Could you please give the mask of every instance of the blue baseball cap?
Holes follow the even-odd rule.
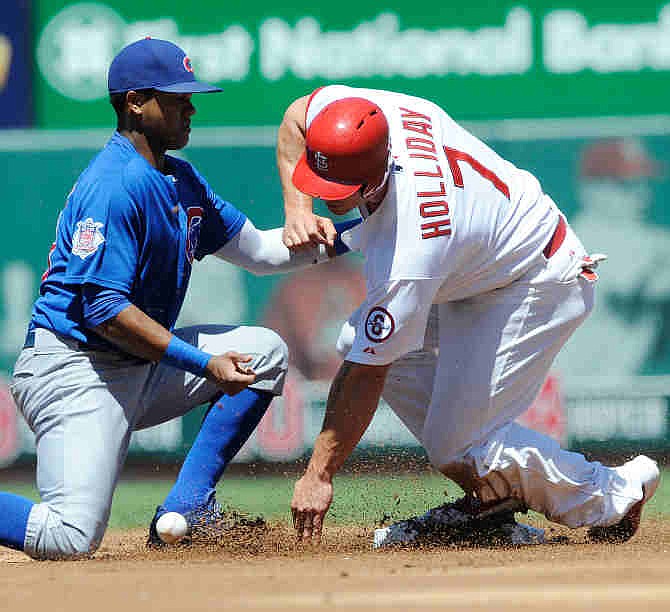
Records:
[[[145,38],[127,46],[118,53],[111,63],[108,74],[108,89],[110,94],[126,92],[131,90],[152,89],[162,92],[175,93],[198,93],[221,92],[220,88],[196,80],[188,56],[180,47],[168,41],[150,38]]]

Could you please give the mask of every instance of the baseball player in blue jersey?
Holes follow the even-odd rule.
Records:
[[[195,532],[197,523],[215,521],[221,513],[214,496],[216,484],[227,465],[257,425],[274,396],[281,393],[287,365],[286,345],[274,331],[258,327],[205,325],[173,330],[185,295],[193,263],[210,253],[259,274],[286,271],[328,259],[323,246],[292,253],[283,245],[281,228],[261,232],[234,206],[218,197],[190,164],[165,154],[188,144],[192,114],[196,113],[190,95],[220,90],[195,79],[188,57],[180,48],[167,41],[146,38],[122,49],[110,66],[108,81],[111,101],[118,118],[115,134],[79,177],[58,220],[57,229],[23,349],[15,365],[11,389],[16,402],[36,437],[39,504],[9,493],[0,493],[0,543],[23,551],[35,558],[73,558],[90,555],[97,549],[107,526],[114,489],[127,453],[131,432],[177,418],[203,402],[212,405],[174,486],[152,520],[149,542],[160,543],[155,521],[166,512],[179,513]],[[324,243],[333,240],[335,228],[323,218]]]

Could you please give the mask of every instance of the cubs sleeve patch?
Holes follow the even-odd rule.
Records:
[[[367,337],[371,342],[380,343],[388,339],[393,333],[395,329],[395,322],[391,313],[381,307],[374,307],[368,313],[365,324],[365,332]]]
[[[104,224],[96,221],[89,217],[84,220],[77,222],[75,231],[73,237],[72,250],[72,254],[78,256],[83,260],[95,253],[100,245],[106,241],[100,229]]]
[[[189,263],[193,263],[200,236],[203,217],[203,208],[199,206],[189,206],[187,209],[187,230],[186,253]]]

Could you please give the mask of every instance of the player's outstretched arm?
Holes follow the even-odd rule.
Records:
[[[286,247],[282,239],[282,229],[259,230],[248,218],[239,233],[214,254],[218,257],[243,268],[256,275],[264,275],[291,272],[308,266],[326,261],[330,258],[349,252],[351,241],[351,230],[360,223],[360,219],[334,224],[335,233],[334,246],[323,245],[309,246],[299,250],[292,250]]]
[[[306,113],[309,96],[305,96],[296,100],[287,108],[278,131],[277,162],[283,194],[286,219],[283,234],[284,244],[291,249],[302,249],[324,244],[332,246],[335,238],[335,231],[331,220],[313,213],[312,197],[302,193],[292,184],[292,176],[297,163],[305,149]]]
[[[319,540],[322,532],[323,519],[329,508],[333,498],[332,479],[358,443],[369,425],[376,410],[390,365],[374,366],[344,361],[331,385],[322,430],[316,440],[312,456],[304,475],[295,485],[291,507],[294,525],[299,540]]]

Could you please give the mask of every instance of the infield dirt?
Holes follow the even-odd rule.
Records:
[[[587,544],[585,530],[572,531],[551,525],[548,537],[554,543],[533,547],[504,549],[443,547],[417,550],[371,551],[371,529],[328,527],[320,549],[296,545],[288,525],[275,525],[259,540],[155,551],[145,549],[145,530],[110,531],[93,559],[75,562],[34,562],[20,553],[0,552],[0,610],[97,611],[125,612],[258,609],[277,610],[313,610],[336,609],[359,611],[374,609],[422,610],[430,609],[518,611],[523,610],[600,610],[633,612],[670,610],[670,521],[648,518],[632,541],[622,545]]]

